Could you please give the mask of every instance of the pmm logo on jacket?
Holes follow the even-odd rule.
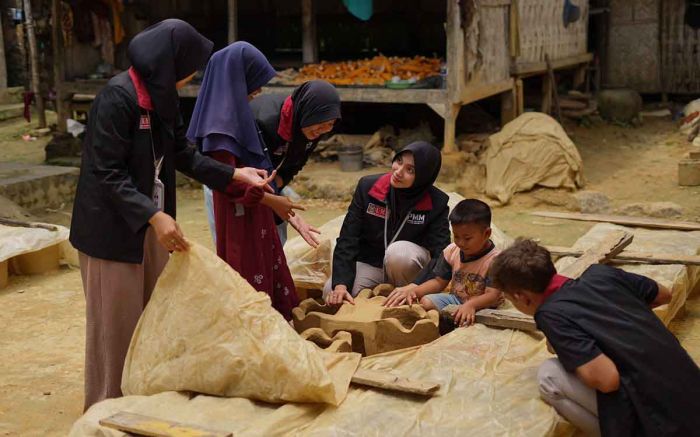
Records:
[[[141,115],[140,119],[139,128],[141,130],[150,130],[151,128],[150,117],[147,115]]]
[[[411,212],[408,217],[407,223],[415,225],[421,225],[425,224],[426,216],[426,214],[422,213],[415,213]]]

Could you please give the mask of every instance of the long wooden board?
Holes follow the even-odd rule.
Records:
[[[559,273],[570,278],[577,278],[582,274],[593,264],[603,263],[622,252],[624,248],[631,244],[634,235],[621,231],[614,231],[607,234],[605,238],[597,244],[584,252],[581,257],[577,259],[574,263],[563,269]]]
[[[367,369],[358,369],[352,378],[351,382],[358,385],[373,387],[391,391],[395,391],[426,396],[431,396],[439,390],[441,384],[415,380],[397,376],[387,372]]]
[[[494,327],[510,329],[515,329],[523,331],[537,331],[536,322],[535,324],[534,318],[525,314],[513,311],[489,309],[484,309],[477,312],[476,315],[475,322]]]
[[[694,265],[700,265],[700,255],[694,255],[658,254],[639,252],[632,252],[624,251],[608,260],[611,262],[628,262],[649,264]],[[553,256],[570,256],[579,257],[585,252],[567,247],[555,246],[545,246]]]
[[[693,231],[700,230],[700,223],[692,222],[667,220],[636,217],[611,215],[572,213],[543,211],[531,212],[531,215],[542,217],[572,220],[598,222],[605,222],[635,227],[639,227],[657,229],[664,229],[688,231]]]
[[[182,424],[182,423],[122,411],[114,415],[101,420],[99,422],[102,426],[141,436],[158,437],[231,437],[232,433],[221,432],[204,428],[199,426]]]

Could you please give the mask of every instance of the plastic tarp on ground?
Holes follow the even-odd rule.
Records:
[[[239,398],[226,398],[168,392],[151,396],[132,396],[104,401],[93,406],[73,427],[71,436],[122,436],[126,434],[99,426],[98,421],[122,410],[230,432],[238,436],[279,435],[300,436],[355,435],[410,436],[474,435],[495,436],[571,436],[575,431],[539,398],[536,377],[538,366],[550,357],[541,334],[495,329],[477,325],[456,330],[427,345],[364,358],[360,362],[361,368],[391,371],[399,376],[439,382],[442,387],[434,398],[424,399],[351,386],[345,401],[338,406],[294,403],[275,405]],[[624,269],[648,275],[673,290],[674,300],[658,314],[667,319],[686,298],[698,279],[697,269],[688,269],[683,266],[658,266],[624,265]],[[692,254],[700,249],[700,233],[633,229],[636,238],[628,250]],[[695,297],[692,312],[674,330],[697,361],[700,356],[700,302]],[[581,249],[588,247],[618,225],[599,224],[592,229],[574,245]],[[559,263],[560,268],[571,260],[563,259]]]
[[[581,157],[575,145],[558,122],[546,114],[540,113],[525,113],[504,126],[501,131],[488,137],[485,157],[486,173],[487,173],[485,191],[488,196],[497,199],[502,203],[508,203],[514,193],[532,189],[536,185],[553,188],[560,187],[574,189],[583,185],[583,165]]]
[[[338,407],[319,404],[289,404],[278,406],[237,398],[222,398],[199,395],[191,399],[188,395],[170,392],[149,397],[135,396],[104,401],[92,407],[73,427],[71,436],[121,436],[125,434],[98,426],[98,421],[122,410],[229,432],[237,436],[284,435],[299,436],[357,435],[398,436],[442,436],[446,435],[519,436],[571,435],[571,426],[560,421],[555,411],[539,399],[536,378],[537,367],[549,356],[541,336],[508,330],[491,329],[481,325],[468,328],[459,329],[423,347],[402,350],[361,359],[360,367],[390,371],[400,376],[440,382],[441,388],[436,396],[427,400],[352,386],[345,401]]]
[[[624,230],[634,235],[633,241],[625,250],[632,252],[639,252],[659,254],[696,255],[700,249],[700,231],[690,232],[663,230],[649,230],[638,228],[631,228],[605,223],[600,223],[591,228],[587,233],[574,244],[573,248],[577,250],[584,250],[589,248],[605,238],[608,233],[614,230]],[[700,279],[700,267],[695,266],[671,265],[627,264],[618,266],[627,271],[647,276],[652,278],[672,291],[672,301],[668,304],[655,309],[656,313],[662,320],[667,325],[684,305],[689,294],[697,285]],[[567,257],[558,261],[557,266],[559,270],[573,262],[576,258]]]
[[[77,253],[68,241],[69,232],[68,228],[57,225],[47,225],[55,227],[55,230],[17,226],[0,225],[0,262],[5,261],[17,256],[39,251],[55,245],[59,245],[59,255],[61,263],[78,266]]]
[[[286,243],[284,249],[290,271],[296,284],[310,288],[316,288],[321,289],[330,276],[333,252],[345,215],[341,215],[329,221],[320,227],[320,243],[318,248],[311,248],[299,235]],[[492,223],[492,238],[497,247],[503,249],[514,241]],[[465,197],[450,191],[448,205],[452,209]]]
[[[338,405],[345,398],[350,381],[359,364],[360,354],[326,352],[301,338],[276,310],[272,308],[269,295],[255,291],[253,287],[214,253],[199,245],[195,245],[186,253],[174,253],[157,283],[152,296],[134,332],[125,363],[122,380],[122,390],[125,394],[150,395],[168,391],[189,391],[221,396],[250,398],[270,402],[318,402]]]

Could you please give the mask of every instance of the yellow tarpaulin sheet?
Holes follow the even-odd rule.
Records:
[[[238,396],[270,402],[321,402],[337,405],[344,399],[352,376],[361,358],[358,354],[335,354],[319,350],[313,344],[302,339],[272,306],[268,295],[254,290],[251,285],[215,254],[203,247],[195,244],[190,251],[173,255],[158,281],[150,301],[138,323],[126,358],[121,389],[126,394],[150,395],[168,391],[187,391],[233,397]]]
[[[546,114],[540,113],[525,113],[504,126],[501,131],[488,137],[485,157],[486,173],[487,173],[485,191],[488,196],[497,199],[503,203],[508,203],[514,193],[532,189],[536,185],[553,188],[560,187],[574,189],[583,185],[583,165],[581,157],[575,145],[558,122]]]

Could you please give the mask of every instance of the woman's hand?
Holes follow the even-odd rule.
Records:
[[[190,246],[183,234],[176,221],[169,215],[161,211],[159,211],[150,218],[149,221],[155,232],[159,243],[169,251],[177,251],[179,252],[188,250]]]
[[[233,180],[253,186],[261,187],[266,191],[272,193],[274,192],[273,188],[269,185],[276,177],[276,170],[268,177],[267,171],[250,167],[244,167],[240,168],[236,168],[233,175]]]
[[[411,305],[415,302],[420,301],[414,290],[419,286],[413,283],[402,287],[398,287],[393,290],[389,295],[383,306],[389,307],[393,307],[405,304]]]
[[[341,305],[346,301],[349,303],[354,305],[354,300],[350,293],[345,285],[337,285],[334,290],[325,296],[325,300],[328,305]]]
[[[320,243],[318,237],[321,233],[318,229],[312,226],[305,221],[301,216],[297,214],[289,219],[289,222],[305,241],[314,249],[318,247]]]
[[[294,203],[287,197],[265,193],[265,194],[261,203],[269,207],[283,220],[288,221],[295,216],[294,210],[306,211],[304,207]]]

